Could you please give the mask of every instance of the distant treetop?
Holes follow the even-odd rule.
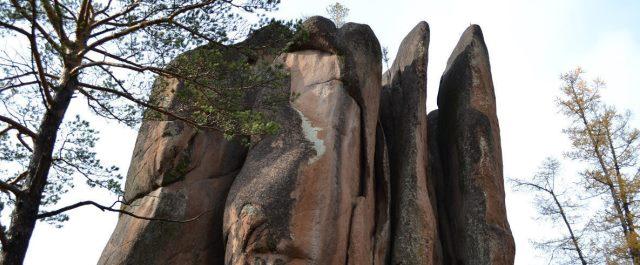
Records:
[[[341,27],[346,23],[346,19],[348,16],[350,9],[338,2],[335,2],[335,3],[328,6],[326,10],[331,19],[336,25],[336,27]]]

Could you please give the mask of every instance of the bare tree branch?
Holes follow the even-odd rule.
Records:
[[[97,108],[93,105],[90,103],[93,102],[99,106],[103,111],[107,112],[108,116],[104,118],[111,118],[116,120],[120,122],[126,123],[126,121],[117,115],[107,106],[106,106],[99,100],[83,89],[82,90],[81,88],[77,90],[83,95],[84,95],[87,100],[87,105],[94,110],[95,114],[99,115],[100,116],[107,116],[102,114],[101,114]]]
[[[53,27],[56,33],[61,41],[65,46],[70,46],[71,42],[65,32],[62,18],[52,5],[50,5],[49,1],[45,0],[40,0],[41,3],[44,9],[48,19],[50,23]],[[35,10],[35,5],[35,1],[32,0],[32,8]],[[33,15],[35,19],[35,11]]]
[[[161,107],[150,104],[142,100],[138,99],[127,93],[112,89],[93,85],[89,84],[79,83],[80,86],[87,88],[106,92],[122,97],[142,106],[158,112],[160,113],[176,119],[184,122],[192,126],[199,128],[206,128],[190,119],[183,117],[165,109]]]
[[[8,117],[1,115],[0,116],[0,121],[4,122],[8,124],[13,127],[20,132],[31,137],[31,138],[35,139],[39,136],[37,134],[29,129],[18,122]]]
[[[35,2],[36,1],[32,0],[32,10],[31,19],[32,29],[31,36],[29,40],[31,46],[31,50],[35,64],[36,64],[38,74],[41,81],[40,84],[42,86],[46,99],[45,103],[51,104],[53,102],[53,98],[51,94],[49,85],[46,81],[46,72],[42,64],[42,60],[38,49],[37,40],[35,32],[37,22],[36,19],[36,11]]]
[[[8,181],[9,184],[12,185],[17,185],[17,183],[23,179],[28,175],[28,171],[26,171],[20,174],[13,180]]]
[[[5,86],[0,88],[0,93],[1,93],[7,90],[15,88],[37,84],[41,83],[38,81],[30,81],[28,82],[22,82],[15,84]]]
[[[53,38],[35,19],[35,15],[31,15],[23,8],[19,4],[16,0],[11,0],[12,5],[21,15],[23,17],[28,20],[32,23],[32,27],[35,27],[38,31],[56,51],[63,54],[63,50],[57,42]],[[35,34],[33,31],[30,35],[32,39]]]
[[[122,30],[111,35],[107,36],[92,43],[87,46],[80,54],[81,55],[85,54],[94,48],[108,42],[130,34],[137,31],[156,25],[169,22],[173,20],[177,16],[186,12],[200,8],[208,5],[216,1],[214,0],[207,0],[194,4],[188,5],[177,10],[170,14],[166,17],[150,20],[146,20]]]
[[[12,129],[14,128],[10,125],[8,126],[4,129],[0,131],[0,136],[4,135],[6,133]]]
[[[104,24],[120,17],[129,13],[139,6],[140,2],[139,0],[135,0],[129,5],[122,10],[122,11],[107,17],[101,20],[95,22],[90,26],[94,29]],[[111,2],[110,0],[109,3],[102,12],[99,11],[98,13],[102,13],[107,10]]]
[[[186,26],[176,21],[171,21],[170,24],[172,24],[190,33],[195,36],[203,39],[208,41],[212,43],[216,43],[217,41],[213,39],[212,39],[205,35]]]
[[[31,34],[25,30],[16,26],[12,25],[2,21],[0,21],[0,27],[3,27],[19,33],[24,35],[27,37],[31,37]]]
[[[108,2],[103,9],[99,10],[95,12],[96,16],[102,14],[103,14],[107,11],[108,11],[111,6],[111,5],[113,1],[111,0],[108,1]],[[138,2],[136,1],[138,0],[134,1],[134,2]]]
[[[22,145],[31,152],[33,152],[33,148],[27,143],[26,142],[22,137],[22,133],[19,132],[16,137],[17,137],[17,138]]]
[[[90,205],[94,206],[102,211],[114,212],[130,216],[139,219],[151,221],[169,222],[176,223],[186,223],[191,222],[196,220],[202,216],[212,211],[213,210],[208,210],[201,213],[194,217],[187,219],[183,220],[179,220],[141,216],[125,210],[112,208],[114,206],[105,206],[100,204],[93,201],[83,201],[67,206],[63,207],[59,209],[51,211],[38,214],[36,218],[41,219],[54,216],[79,207]]]
[[[0,81],[3,81],[17,79],[23,77],[30,76],[28,75],[38,74],[34,71],[29,71],[31,72],[26,72],[21,74],[13,75],[15,76],[10,76],[2,78],[0,78]]]

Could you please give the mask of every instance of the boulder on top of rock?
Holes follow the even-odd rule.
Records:
[[[312,16],[303,22],[301,29],[296,35],[294,39],[287,48],[287,52],[292,52],[306,50],[315,50],[322,51],[334,54],[338,54],[338,47],[336,41],[337,28],[331,20],[320,16]]]
[[[446,69],[441,79],[438,97],[438,133],[444,181],[445,211],[448,216],[450,237],[445,240],[453,241],[454,255],[451,259],[451,264],[514,264],[515,246],[506,215],[499,126],[496,114],[495,98],[488,53],[480,26],[472,25],[463,34],[448,61]]]

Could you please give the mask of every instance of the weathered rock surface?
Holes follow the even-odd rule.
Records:
[[[247,147],[238,142],[226,140],[221,132],[211,129],[196,130],[181,121],[147,112],[139,132],[125,184],[124,204],[122,209],[135,215],[155,219],[151,221],[124,215],[120,216],[116,227],[97,264],[223,264],[225,250],[222,229],[225,201],[236,174],[240,171],[247,153]],[[272,24],[253,33],[247,40],[224,52],[226,60],[236,60],[242,56],[253,62],[273,60],[276,55],[272,49],[283,48],[291,33],[280,24]],[[160,106],[180,113],[186,99],[180,97],[185,88],[183,84],[174,79],[157,78],[151,98]],[[196,49],[214,51],[215,47],[206,45]],[[192,53],[188,52],[180,56],[189,59]],[[175,59],[170,67],[180,67]]]
[[[246,153],[246,148],[237,143],[226,140],[221,133],[209,130],[198,131],[179,121],[159,121],[147,120],[142,123],[136,144],[125,187],[125,201],[131,205],[125,205],[123,209],[139,216],[172,220],[183,220],[198,217],[195,221],[184,223],[149,221],[121,214],[115,230],[104,251],[98,264],[202,264],[221,263],[224,256],[224,249],[222,243],[222,220],[214,217],[223,215],[224,201],[235,175],[239,171]],[[168,98],[165,104],[171,104],[176,90],[180,89],[179,82],[169,82],[163,94]]]
[[[284,262],[298,264],[372,264],[373,258],[375,223],[371,222],[375,215],[374,166],[375,141],[380,84],[380,47],[369,26],[349,23],[338,30],[328,19],[314,17],[303,23],[312,43],[298,43],[282,56],[285,67],[291,72],[291,92],[295,97],[290,106],[282,110],[280,123],[285,127],[279,135],[261,140],[251,151],[229,194],[225,215],[225,233],[227,240],[227,264],[244,264],[248,262]]]
[[[496,112],[495,97],[488,54],[481,29],[476,25],[472,25],[464,33],[448,61],[446,69],[442,77],[438,97],[439,110],[437,115],[438,129],[437,133],[444,180],[444,211],[448,219],[448,237],[444,240],[452,242],[454,256],[447,259],[452,264],[513,264],[514,260],[515,246],[506,215],[502,159],[499,128]]]
[[[342,264],[346,261],[349,238],[349,225],[358,190],[360,168],[351,166],[360,164],[360,108],[348,94],[339,78],[340,70],[337,56],[321,51],[308,50],[284,54],[284,63],[291,72],[291,92],[298,95],[291,105],[282,109],[278,120],[283,127],[278,135],[266,137],[253,147],[227,198],[224,227],[227,249],[226,264],[277,264],[281,263],[304,264]]]
[[[426,99],[429,25],[421,21],[403,40],[391,68],[382,75],[380,45],[372,30],[366,25],[348,23],[339,29],[327,18],[311,17],[303,23],[302,29],[280,56],[262,44],[274,42],[279,48],[290,35],[273,33],[267,28],[257,31],[250,39],[233,46],[249,48],[248,61],[273,61],[289,73],[286,85],[273,91],[261,88],[247,96],[248,104],[280,124],[277,134],[251,138],[251,147],[228,140],[215,130],[197,130],[173,120],[145,121],[141,127],[126,182],[124,209],[139,216],[188,222],[148,221],[123,214],[98,264],[374,264],[378,265],[397,264],[485,264],[504,265],[513,264],[515,248],[506,217],[499,130],[487,51],[479,27],[473,25],[464,33],[449,62],[441,81],[438,103],[440,109],[426,115]],[[181,89],[181,83],[170,80],[154,90],[155,96],[163,99],[162,105],[170,108],[178,102],[174,94]],[[290,93],[290,101],[276,107],[268,105],[269,93]]]
[[[433,264],[439,262],[439,245],[437,233],[436,213],[432,208],[428,191],[427,164],[427,143],[426,92],[429,34],[429,25],[425,22],[420,22],[403,40],[391,68],[384,74],[380,116],[388,146],[391,180],[392,213],[394,217],[391,221],[392,241],[391,264]]]

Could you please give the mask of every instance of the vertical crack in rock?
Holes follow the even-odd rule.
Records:
[[[390,263],[390,251],[391,247],[390,236],[390,221],[393,217],[390,211],[390,206],[391,194],[389,160],[386,142],[382,125],[378,122],[376,133],[375,168],[375,225],[373,263],[375,265],[384,265]]]
[[[449,231],[450,224],[448,215],[447,206],[445,199],[447,191],[445,188],[440,151],[438,131],[438,110],[434,110],[428,114],[428,137],[428,178],[430,182],[430,196],[432,199],[432,207],[437,214],[438,228],[438,233],[440,241],[440,251],[442,254],[440,264],[455,264],[452,258],[455,257],[453,244],[457,241],[451,235],[451,231]]]

